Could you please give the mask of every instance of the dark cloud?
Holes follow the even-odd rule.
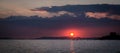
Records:
[[[49,12],[51,16],[52,16],[50,12],[55,12],[53,13],[58,12],[62,12],[60,11],[65,12],[61,14],[63,15],[64,14],[68,14],[73,16],[76,17],[79,15],[84,15],[84,14],[89,17],[100,19],[101,18],[108,18],[113,19],[120,20],[120,12],[119,8],[120,10],[120,5],[113,5],[103,4],[99,5],[101,4],[98,4],[94,5],[73,5],[59,6],[52,6],[51,8],[47,7],[37,8],[31,10],[34,11],[45,11]],[[59,15],[59,14],[60,13],[56,14]],[[54,16],[56,16],[55,14]]]

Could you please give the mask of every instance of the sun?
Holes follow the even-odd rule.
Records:
[[[75,33],[71,32],[70,35],[72,37],[75,35],[73,34]]]

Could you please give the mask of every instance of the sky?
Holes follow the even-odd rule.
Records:
[[[35,14],[39,15],[41,13],[30,11],[30,9],[32,9],[42,7],[44,7],[49,6],[47,7],[56,6],[73,5],[82,5],[97,4],[120,4],[120,1],[118,0],[68,0],[70,1],[66,0],[28,0],[30,1],[26,0],[0,0],[0,18],[4,18],[8,17],[12,15],[13,16],[23,15],[24,17],[24,15],[27,16],[37,15]]]
[[[59,6],[66,5],[71,4],[69,5],[78,4],[120,4],[120,1],[118,0],[68,0],[70,1],[66,0],[0,0],[0,4],[9,5],[14,5],[23,7],[28,8],[42,7],[45,6]]]
[[[85,37],[99,37],[105,35],[110,33],[108,32],[116,32],[120,33],[119,31],[120,31],[120,12],[119,8],[120,2],[119,0],[0,0],[0,35],[1,35],[0,37],[7,37],[22,38],[35,38],[43,36],[57,36],[55,35],[62,36],[67,35],[71,32],[77,33],[76,34],[76,36]],[[96,5],[95,7],[91,7],[91,6],[84,9],[84,7],[79,7],[79,6],[74,8],[74,6],[80,5],[84,5],[88,6],[93,4],[110,4],[111,7],[107,6],[104,9],[104,5]],[[57,7],[52,7],[55,6]],[[103,30],[104,28],[104,32]],[[114,6],[115,5],[117,6]],[[102,7],[99,7],[100,6]],[[46,7],[48,8],[45,8]],[[80,11],[81,10],[83,11]]]
[[[26,16],[36,15],[34,14],[38,12],[32,12],[28,9],[34,9],[35,8],[49,6],[47,7],[56,6],[73,5],[78,5],[76,4],[82,5],[97,4],[120,4],[120,1],[118,0],[68,0],[70,1],[66,0],[28,0],[30,1],[26,0],[0,0],[0,10],[1,14],[0,12],[0,18],[5,18],[12,15],[17,15],[15,14],[20,15],[28,15]]]

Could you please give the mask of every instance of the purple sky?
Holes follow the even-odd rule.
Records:
[[[100,37],[108,34],[111,32],[115,32],[120,33],[120,4],[119,6],[120,2],[119,0],[75,0],[55,0],[0,0],[0,37],[4,37],[21,38],[34,38],[50,36],[58,37],[61,36],[68,36],[70,32],[74,32],[77,37]],[[107,5],[107,4],[111,4],[112,5]],[[79,6],[82,5],[84,6]],[[93,4],[95,5],[92,5]]]

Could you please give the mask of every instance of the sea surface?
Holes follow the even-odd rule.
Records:
[[[0,53],[120,53],[120,41],[118,40],[0,40]]]

